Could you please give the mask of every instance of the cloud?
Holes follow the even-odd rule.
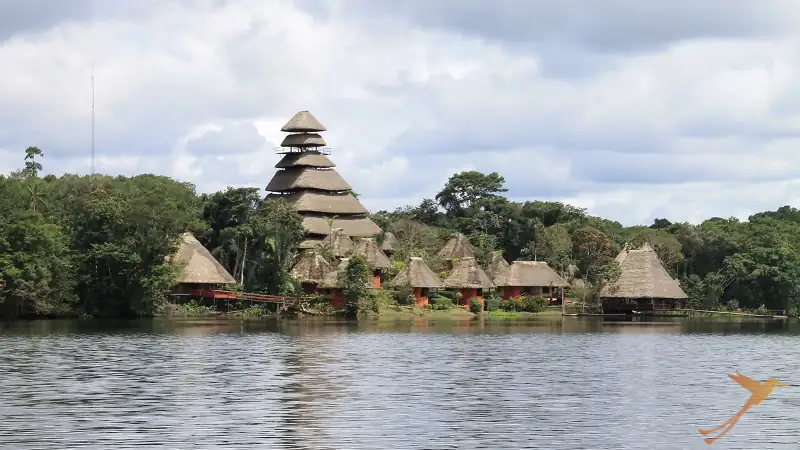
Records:
[[[800,131],[800,35],[794,28],[800,9],[794,2],[779,0],[758,4],[737,0],[723,2],[646,2],[611,0],[575,7],[575,1],[519,3],[460,1],[455,9],[449,1],[363,2],[359,0],[300,0],[291,3],[238,0],[108,2],[65,0],[34,14],[32,1],[0,5],[0,58],[10,70],[0,72],[0,170],[18,169],[25,146],[38,145],[45,151],[45,171],[87,172],[92,141],[92,71],[94,75],[96,170],[127,174],[150,171],[194,182],[202,192],[233,185],[265,186],[274,173],[281,125],[298,110],[309,109],[330,129],[325,135],[339,170],[371,209],[390,208],[436,195],[450,175],[461,170],[496,171],[505,177],[511,198],[565,200],[627,224],[651,222],[654,217],[697,221],[709,216],[742,216],[794,202],[800,175],[794,150]]]

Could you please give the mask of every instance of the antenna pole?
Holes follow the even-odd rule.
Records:
[[[93,175],[95,172],[95,99],[94,76],[94,62],[92,62],[91,75],[91,93],[92,97],[91,110],[91,174]]]

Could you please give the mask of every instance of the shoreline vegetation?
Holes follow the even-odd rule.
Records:
[[[171,297],[180,268],[168,261],[178,249],[181,234],[190,231],[236,281],[231,290],[295,297],[302,296],[303,288],[290,273],[304,239],[303,218],[287,200],[265,196],[262,187],[232,188],[209,194],[198,194],[193,184],[147,173],[131,177],[98,175],[40,176],[44,154],[37,146],[25,149],[22,169],[0,177],[0,317],[11,319],[76,317],[83,318],[187,317],[216,316],[256,319],[274,315],[273,309],[241,302],[225,310],[196,302],[174,304]],[[380,229],[378,245],[390,234],[394,242],[386,279],[392,279],[412,257],[421,257],[440,279],[447,277],[446,262],[436,255],[452,236],[464,235],[474,250],[476,262],[484,268],[498,252],[509,261],[544,261],[570,284],[571,313],[597,313],[603,309],[598,293],[615,277],[614,258],[623,248],[650,245],[667,271],[688,296],[683,308],[701,311],[695,317],[735,316],[739,313],[769,315],[779,310],[794,318],[800,313],[800,211],[789,206],[751,215],[748,220],[712,217],[699,224],[679,223],[657,217],[652,224],[626,227],[615,221],[590,215],[585,209],[553,201],[514,202],[505,197],[505,181],[500,174],[469,171],[454,174],[435,197],[392,211],[375,211],[368,216]],[[345,314],[352,317],[483,317],[494,319],[561,316],[561,308],[546,307],[538,297],[517,297],[518,307],[487,293],[486,308],[454,308],[458,294],[445,289],[432,294],[429,309],[415,308],[409,291],[396,286],[372,291],[362,283],[369,280],[365,262],[351,263],[344,272]],[[332,315],[337,313],[319,303],[287,310],[296,315]],[[319,252],[330,260],[332,249],[321,245]]]

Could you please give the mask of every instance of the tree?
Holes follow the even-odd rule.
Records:
[[[582,275],[585,287],[583,303],[586,304],[586,292],[589,288],[591,283],[599,284],[602,280],[603,268],[613,260],[613,245],[610,239],[599,230],[592,227],[586,226],[577,230],[572,236],[573,252],[577,268]]]
[[[475,171],[466,171],[454,175],[450,177],[444,188],[437,194],[435,198],[441,206],[448,214],[455,215],[461,214],[466,209],[476,207],[479,201],[507,191],[504,187],[505,179],[494,171],[488,175]]]
[[[563,276],[567,273],[569,267],[572,263],[572,257],[573,247],[570,235],[566,226],[562,224],[555,224],[542,230],[541,236],[536,245],[536,253],[539,258],[544,261]]]
[[[22,172],[26,178],[33,177],[37,177],[39,172],[43,169],[43,165],[36,160],[37,156],[40,158],[44,156],[43,152],[39,148],[35,146],[30,146],[25,151],[25,166]]]
[[[370,283],[371,275],[367,261],[362,257],[356,256],[349,259],[348,263],[344,271],[339,274],[339,280],[345,299],[345,313],[348,317],[355,318],[359,311],[364,309],[363,305],[368,296],[368,291],[367,287]]]

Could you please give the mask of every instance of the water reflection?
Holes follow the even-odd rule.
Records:
[[[681,449],[706,448],[695,428],[723,421],[740,407],[747,395],[726,377],[737,369],[755,378],[777,377],[800,385],[798,323],[784,321],[622,320],[434,320],[419,318],[404,321],[270,320],[251,322],[214,320],[99,322],[58,321],[3,324],[0,333],[0,448],[148,448],[403,449],[520,449],[524,448]],[[796,448],[800,431],[800,388],[786,388],[747,415],[725,439],[726,449]]]

